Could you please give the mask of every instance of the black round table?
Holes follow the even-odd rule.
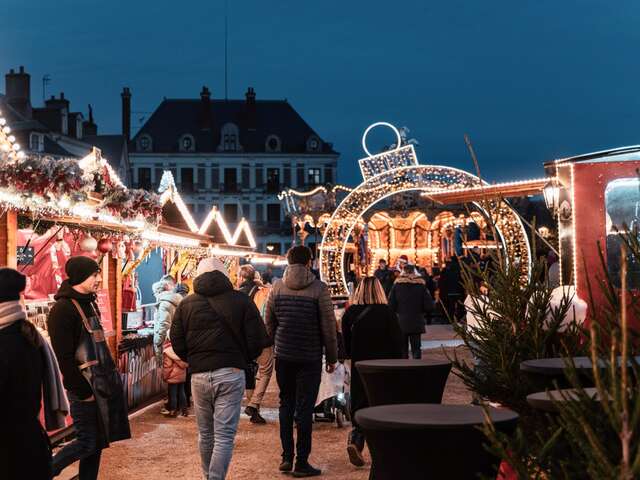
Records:
[[[557,402],[562,402],[574,399],[578,399],[577,389],[569,388],[571,389],[554,390],[550,390],[542,392],[538,392],[527,396],[527,402],[532,408],[550,413],[557,413]],[[590,388],[584,388],[586,394],[595,401],[599,401],[599,396],[596,388]]]
[[[369,360],[357,362],[355,366],[362,380],[370,406],[412,403],[440,403],[451,368],[451,362],[444,360],[420,359],[386,359],[382,360]]]
[[[573,387],[565,375],[566,364],[564,358],[548,358],[523,361],[520,365],[520,369],[530,380],[534,386],[534,392],[555,388],[556,384],[561,389]],[[594,387],[592,364],[590,357],[572,357],[580,383],[582,387]],[[640,356],[637,356],[635,361],[640,363]],[[606,368],[606,364],[602,363],[602,369]]]
[[[356,419],[364,432],[372,458],[371,480],[475,479],[481,474],[494,478],[497,474],[500,460],[486,451],[483,445],[488,440],[479,428],[486,421],[482,407],[466,405],[412,404],[399,405],[386,405],[361,409],[356,414]],[[513,410],[489,408],[489,414],[497,430],[510,434],[515,430],[518,416]]]

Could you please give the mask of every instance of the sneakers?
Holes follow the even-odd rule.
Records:
[[[260,415],[259,410],[254,407],[248,406],[245,409],[244,413],[248,416],[250,417],[250,422],[256,424],[265,424],[267,423],[265,419]]]
[[[362,453],[354,443],[350,443],[347,447],[347,451],[351,464],[358,467],[361,467],[365,465],[365,462]]]
[[[317,476],[321,475],[321,470],[316,468],[312,466],[307,462],[301,463],[297,461],[295,467],[293,471],[293,477],[297,478],[301,478]]]

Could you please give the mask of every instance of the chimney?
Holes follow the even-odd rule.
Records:
[[[20,66],[17,74],[13,68],[5,76],[5,94],[7,103],[12,107],[20,114],[27,119],[32,119],[32,108],[30,100],[30,75],[24,71],[24,67]]]
[[[253,87],[249,87],[245,95],[246,99],[245,107],[246,123],[246,127],[250,130],[256,130],[256,96],[255,91]]]
[[[88,105],[89,119],[83,122],[83,137],[88,136],[92,136],[97,135],[97,126],[94,122],[93,113],[93,109],[91,105]]]
[[[124,87],[121,94],[122,102],[122,134],[125,138],[127,142],[130,140],[131,128],[131,93],[129,87]]]
[[[212,120],[211,101],[211,94],[209,88],[203,85],[200,95],[201,100],[200,117],[200,125],[202,130],[211,130],[213,122]]]
[[[43,114],[47,117],[51,119],[49,123],[43,122],[53,131],[65,135],[69,135],[69,108],[70,104],[69,100],[65,99],[63,91],[60,94],[60,99],[53,96],[49,99],[45,101],[45,110],[50,111]]]

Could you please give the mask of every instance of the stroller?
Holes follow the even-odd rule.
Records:
[[[346,423],[351,421],[350,412],[350,395],[349,391],[350,381],[350,373],[344,362],[340,362],[332,374],[327,373],[323,368],[321,383],[314,411],[314,422],[322,422],[331,423],[335,421],[338,428],[342,428]]]

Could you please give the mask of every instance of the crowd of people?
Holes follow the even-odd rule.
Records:
[[[364,436],[355,419],[355,413],[368,403],[355,363],[361,360],[392,358],[421,358],[421,337],[432,318],[438,314],[437,297],[454,319],[464,299],[459,262],[451,262],[433,276],[402,258],[393,270],[382,259],[373,276],[359,279],[342,318],[338,323],[329,290],[312,269],[312,251],[304,246],[293,246],[287,254],[288,265],[281,280],[264,281],[250,264],[239,269],[237,285],[233,285],[224,264],[216,258],[205,258],[198,264],[192,291],[167,275],[152,286],[156,301],[154,348],[169,390],[162,413],[168,417],[188,414],[191,402],[196,421],[203,478],[225,479],[231,459],[244,396],[246,400],[244,411],[253,425],[267,423],[259,410],[274,371],[279,392],[280,463],[273,468],[298,478],[321,475],[322,471],[311,464],[313,412],[323,376],[332,375],[340,362],[346,361],[351,370],[350,401],[352,428],[347,441],[347,459],[356,466],[363,466]],[[122,382],[104,340],[96,298],[101,276],[99,264],[87,257],[73,257],[65,264],[67,278],[62,284],[48,320],[51,347],[27,320],[20,293],[25,289],[25,277],[13,269],[0,269],[0,390],[7,393],[0,398],[0,408],[14,413],[0,442],[1,478],[51,479],[74,461],[79,461],[79,479],[97,479],[102,451],[112,442],[131,438]],[[69,410],[77,436],[52,456],[40,420],[41,396],[48,428]],[[55,384],[61,371],[65,387]]]

